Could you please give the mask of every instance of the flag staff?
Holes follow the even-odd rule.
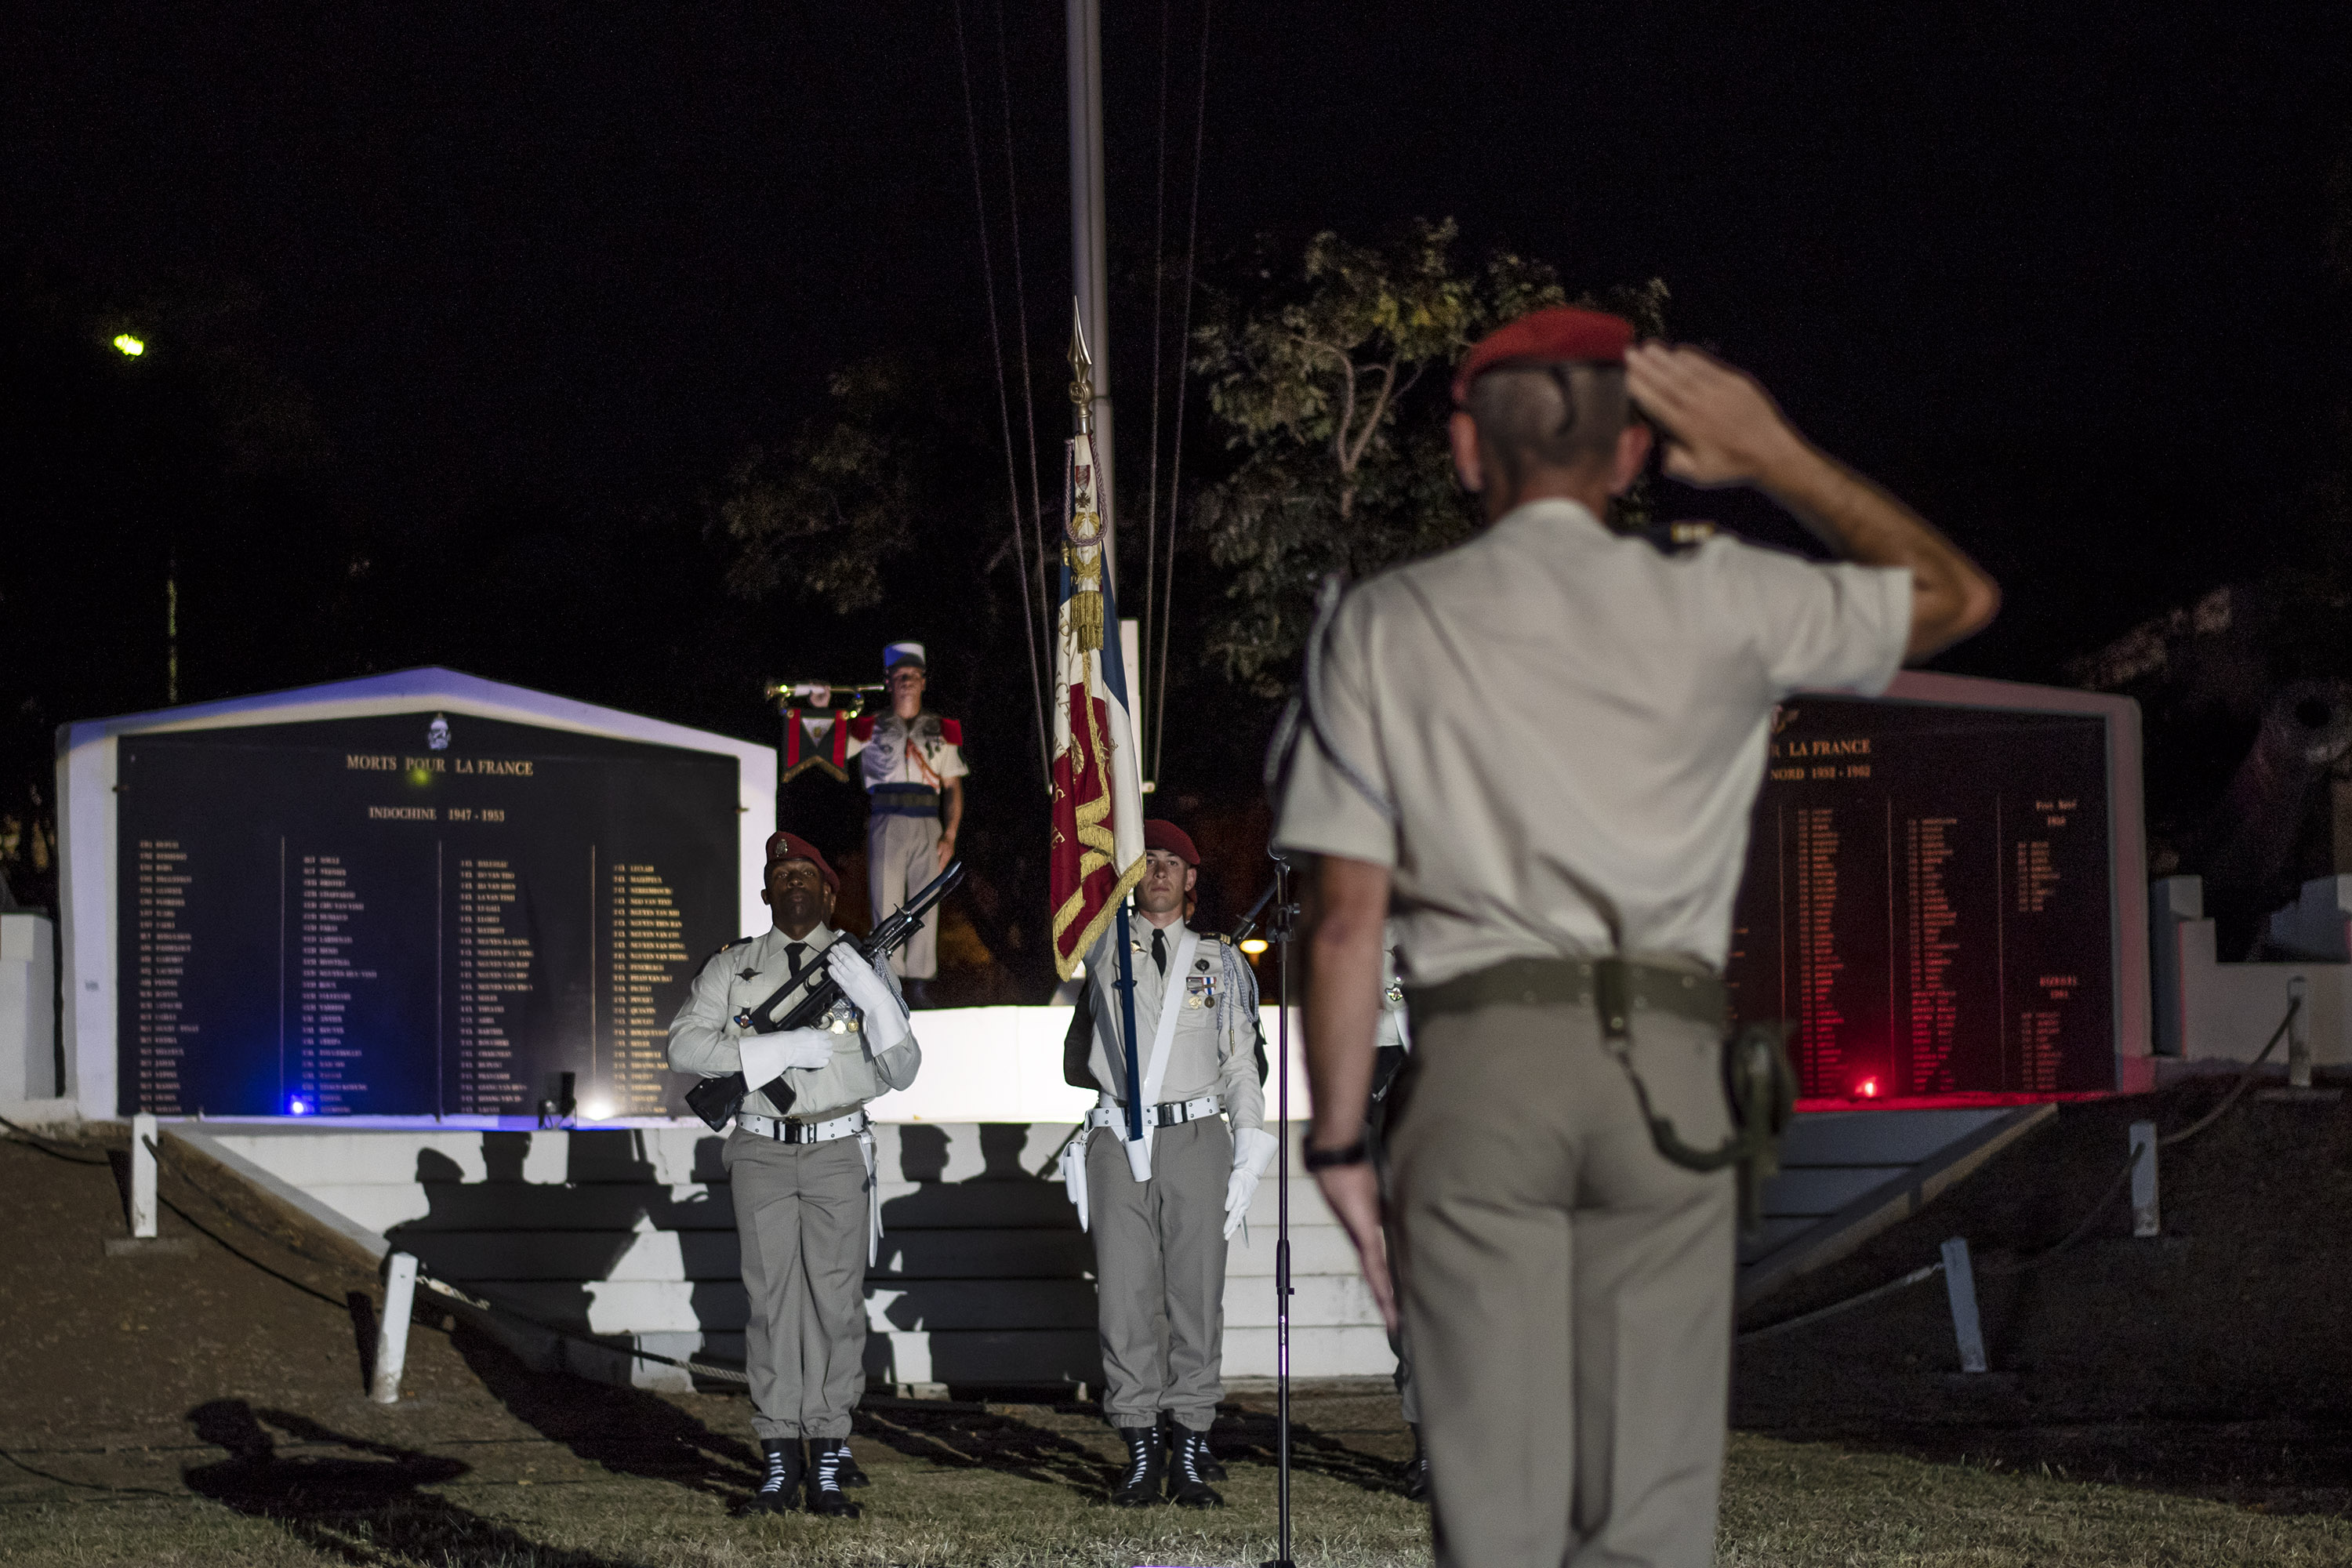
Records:
[[[1072,514],[1066,527],[1064,599],[1069,607],[1066,632],[1082,658],[1090,650],[1100,658],[1105,687],[1125,711],[1132,711],[1118,638],[1110,633],[1118,624],[1108,546],[1109,528],[1100,500],[1108,481],[1104,457],[1093,444],[1096,395],[1081,305],[1074,300],[1074,331],[1069,354],[1073,378],[1069,391],[1076,426],[1072,444]],[[1129,1161],[1139,1181],[1149,1179],[1136,1020],[1128,886],[1115,887],[1116,944],[1126,1101],[1125,1141]],[[1137,768],[1132,744],[1121,748],[1115,738],[1098,739],[1094,764],[1104,771],[1109,803],[1119,799],[1118,778]],[[1089,546],[1098,547],[1091,563],[1081,559]],[[1112,864],[1112,872],[1125,884],[1124,868]],[[1097,582],[1085,583],[1088,564]],[[1139,801],[1139,789],[1129,789],[1129,797]]]

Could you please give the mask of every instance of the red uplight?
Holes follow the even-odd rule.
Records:
[[[1874,1078],[1863,1079],[1858,1087],[1859,1095],[1864,1098],[1875,1098],[1878,1093],[1877,1080]]]

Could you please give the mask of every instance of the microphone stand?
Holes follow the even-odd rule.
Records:
[[[1290,896],[1288,858],[1277,850],[1269,850],[1276,867],[1269,938],[1277,950],[1279,1004],[1277,1022],[1276,1091],[1277,1155],[1277,1238],[1276,1253],[1277,1441],[1277,1553],[1260,1568],[1292,1568],[1290,1367],[1290,1298],[1294,1294],[1291,1278],[1289,1152],[1291,1142],[1289,1100],[1290,945],[1298,907]]]

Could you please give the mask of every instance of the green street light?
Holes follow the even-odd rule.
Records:
[[[139,357],[144,353],[146,346],[142,339],[126,332],[117,335],[112,341],[112,345],[126,357]]]

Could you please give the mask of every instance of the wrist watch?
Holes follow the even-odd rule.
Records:
[[[1318,1149],[1310,1142],[1304,1147],[1302,1162],[1307,1172],[1315,1173],[1326,1169],[1365,1163],[1369,1158],[1368,1142],[1360,1136],[1353,1143],[1336,1149]]]

